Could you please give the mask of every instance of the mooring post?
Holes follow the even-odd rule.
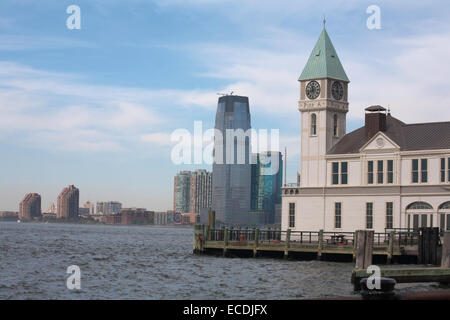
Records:
[[[206,228],[210,231],[208,231],[208,235],[207,240],[212,240],[212,233],[214,232],[215,228],[215,211],[209,210],[208,213],[208,228]]]
[[[359,232],[355,231],[353,237],[353,245],[352,262],[356,262],[357,243],[358,235],[358,233]]]
[[[391,231],[389,234],[388,252],[387,253],[387,263],[390,264],[392,263],[394,251],[395,231]]]
[[[357,247],[356,258],[355,269],[367,269],[372,263],[373,243],[374,235],[374,231],[358,230],[357,233]]]
[[[224,229],[224,238],[223,255],[225,256],[227,251],[228,241],[228,229],[226,226]]]
[[[203,229],[203,225],[195,225],[194,228],[194,246],[193,250],[195,254],[196,253],[203,252],[203,239],[202,237],[204,233]]]
[[[319,232],[318,237],[318,248],[317,259],[319,259],[320,260],[322,255],[323,245],[323,230],[322,228]]]
[[[284,254],[284,258],[287,259],[289,254],[290,243],[291,229],[288,229],[286,235],[286,244]]]
[[[256,257],[257,257],[257,249],[259,242],[259,234],[260,230],[259,229],[255,229],[254,233],[255,235],[254,243],[253,256]]]
[[[443,239],[442,254],[441,267],[444,268],[450,268],[450,232],[446,231],[448,232],[444,232]]]

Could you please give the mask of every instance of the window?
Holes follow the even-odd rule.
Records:
[[[407,206],[406,210],[432,210],[433,208],[431,205],[425,202],[419,201],[411,203]]]
[[[335,203],[335,228],[341,228],[342,226],[341,222],[342,214],[341,216],[342,212],[341,211],[342,207],[340,202],[336,202],[338,203]]]
[[[427,227],[427,214],[422,214],[421,217],[421,227]]]
[[[373,184],[374,179],[373,174],[373,161],[368,161],[368,184]]]
[[[316,135],[317,133],[317,119],[316,114],[312,114],[311,117],[311,135]]]
[[[335,185],[339,184],[339,163],[337,162],[333,162],[332,165],[332,184]]]
[[[348,163],[346,162],[341,162],[341,184],[347,184],[348,182]]]
[[[441,182],[445,182],[445,178],[446,172],[445,167],[446,163],[445,158],[441,158],[440,161],[441,159],[440,164],[441,162],[440,168],[441,166],[440,174],[441,178]]]
[[[377,161],[377,182],[378,184],[382,184],[383,182],[384,173],[383,170],[383,162],[384,161],[381,160]]]
[[[427,159],[421,159],[421,182],[427,182],[428,178],[427,166],[428,162]]]
[[[450,182],[450,158],[448,158],[447,161],[447,181]]]
[[[338,118],[336,114],[334,114],[333,121],[333,133],[335,137],[338,136]]]
[[[440,214],[440,231],[445,231],[445,214]]]
[[[388,169],[387,174],[387,183],[393,183],[393,160],[388,160],[387,163],[388,166],[387,171]]]
[[[366,203],[366,229],[372,229],[373,227],[373,203]]]
[[[393,202],[387,202],[386,205],[386,228],[388,229],[392,229],[393,227]]]
[[[418,168],[419,164],[418,159],[413,159],[412,162],[412,181],[413,183],[417,183],[419,182],[418,175]]]
[[[419,216],[418,214],[414,214],[413,217],[413,229],[416,233],[418,231],[419,225]]]
[[[291,228],[295,227],[295,203],[289,203],[289,227]]]

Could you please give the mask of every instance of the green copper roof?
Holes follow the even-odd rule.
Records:
[[[348,82],[350,82],[344,70],[331,41],[325,28],[324,28],[299,78],[299,80],[306,80],[322,78],[331,78]]]

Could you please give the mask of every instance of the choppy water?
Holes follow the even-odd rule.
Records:
[[[353,265],[349,263],[339,263],[316,261],[289,261],[274,259],[262,259],[227,258],[192,255],[193,230],[185,228],[161,228],[155,227],[51,224],[0,222],[0,299],[288,299],[352,295],[350,276]],[[71,265],[78,265],[81,270],[81,290],[69,290],[66,286],[66,268]],[[430,285],[416,285],[412,288],[430,288]]]

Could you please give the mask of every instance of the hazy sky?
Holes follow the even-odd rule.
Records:
[[[193,129],[194,120],[202,120],[205,129],[213,126],[218,92],[232,91],[249,97],[253,128],[280,129],[281,145],[289,147],[288,180],[294,183],[299,165],[299,114],[297,104],[299,92],[297,79],[322,29],[322,18],[326,15],[327,29],[350,80],[348,128],[352,130],[362,125],[365,106],[377,104],[390,107],[393,115],[406,122],[450,121],[450,101],[448,77],[450,73],[450,3],[446,1],[381,1],[339,0],[328,1],[220,0],[70,0],[1,0],[0,5],[0,210],[18,210],[18,204],[27,192],[41,193],[44,211],[66,185],[73,184],[80,188],[80,202],[118,200],[126,206],[139,206],[157,210],[172,209],[173,175],[179,170],[192,168],[173,164],[170,158],[171,148],[170,133],[177,128]],[[81,30],[68,30],[66,8],[73,3],[81,7]],[[368,30],[366,8],[373,3],[381,8],[381,30]]]

